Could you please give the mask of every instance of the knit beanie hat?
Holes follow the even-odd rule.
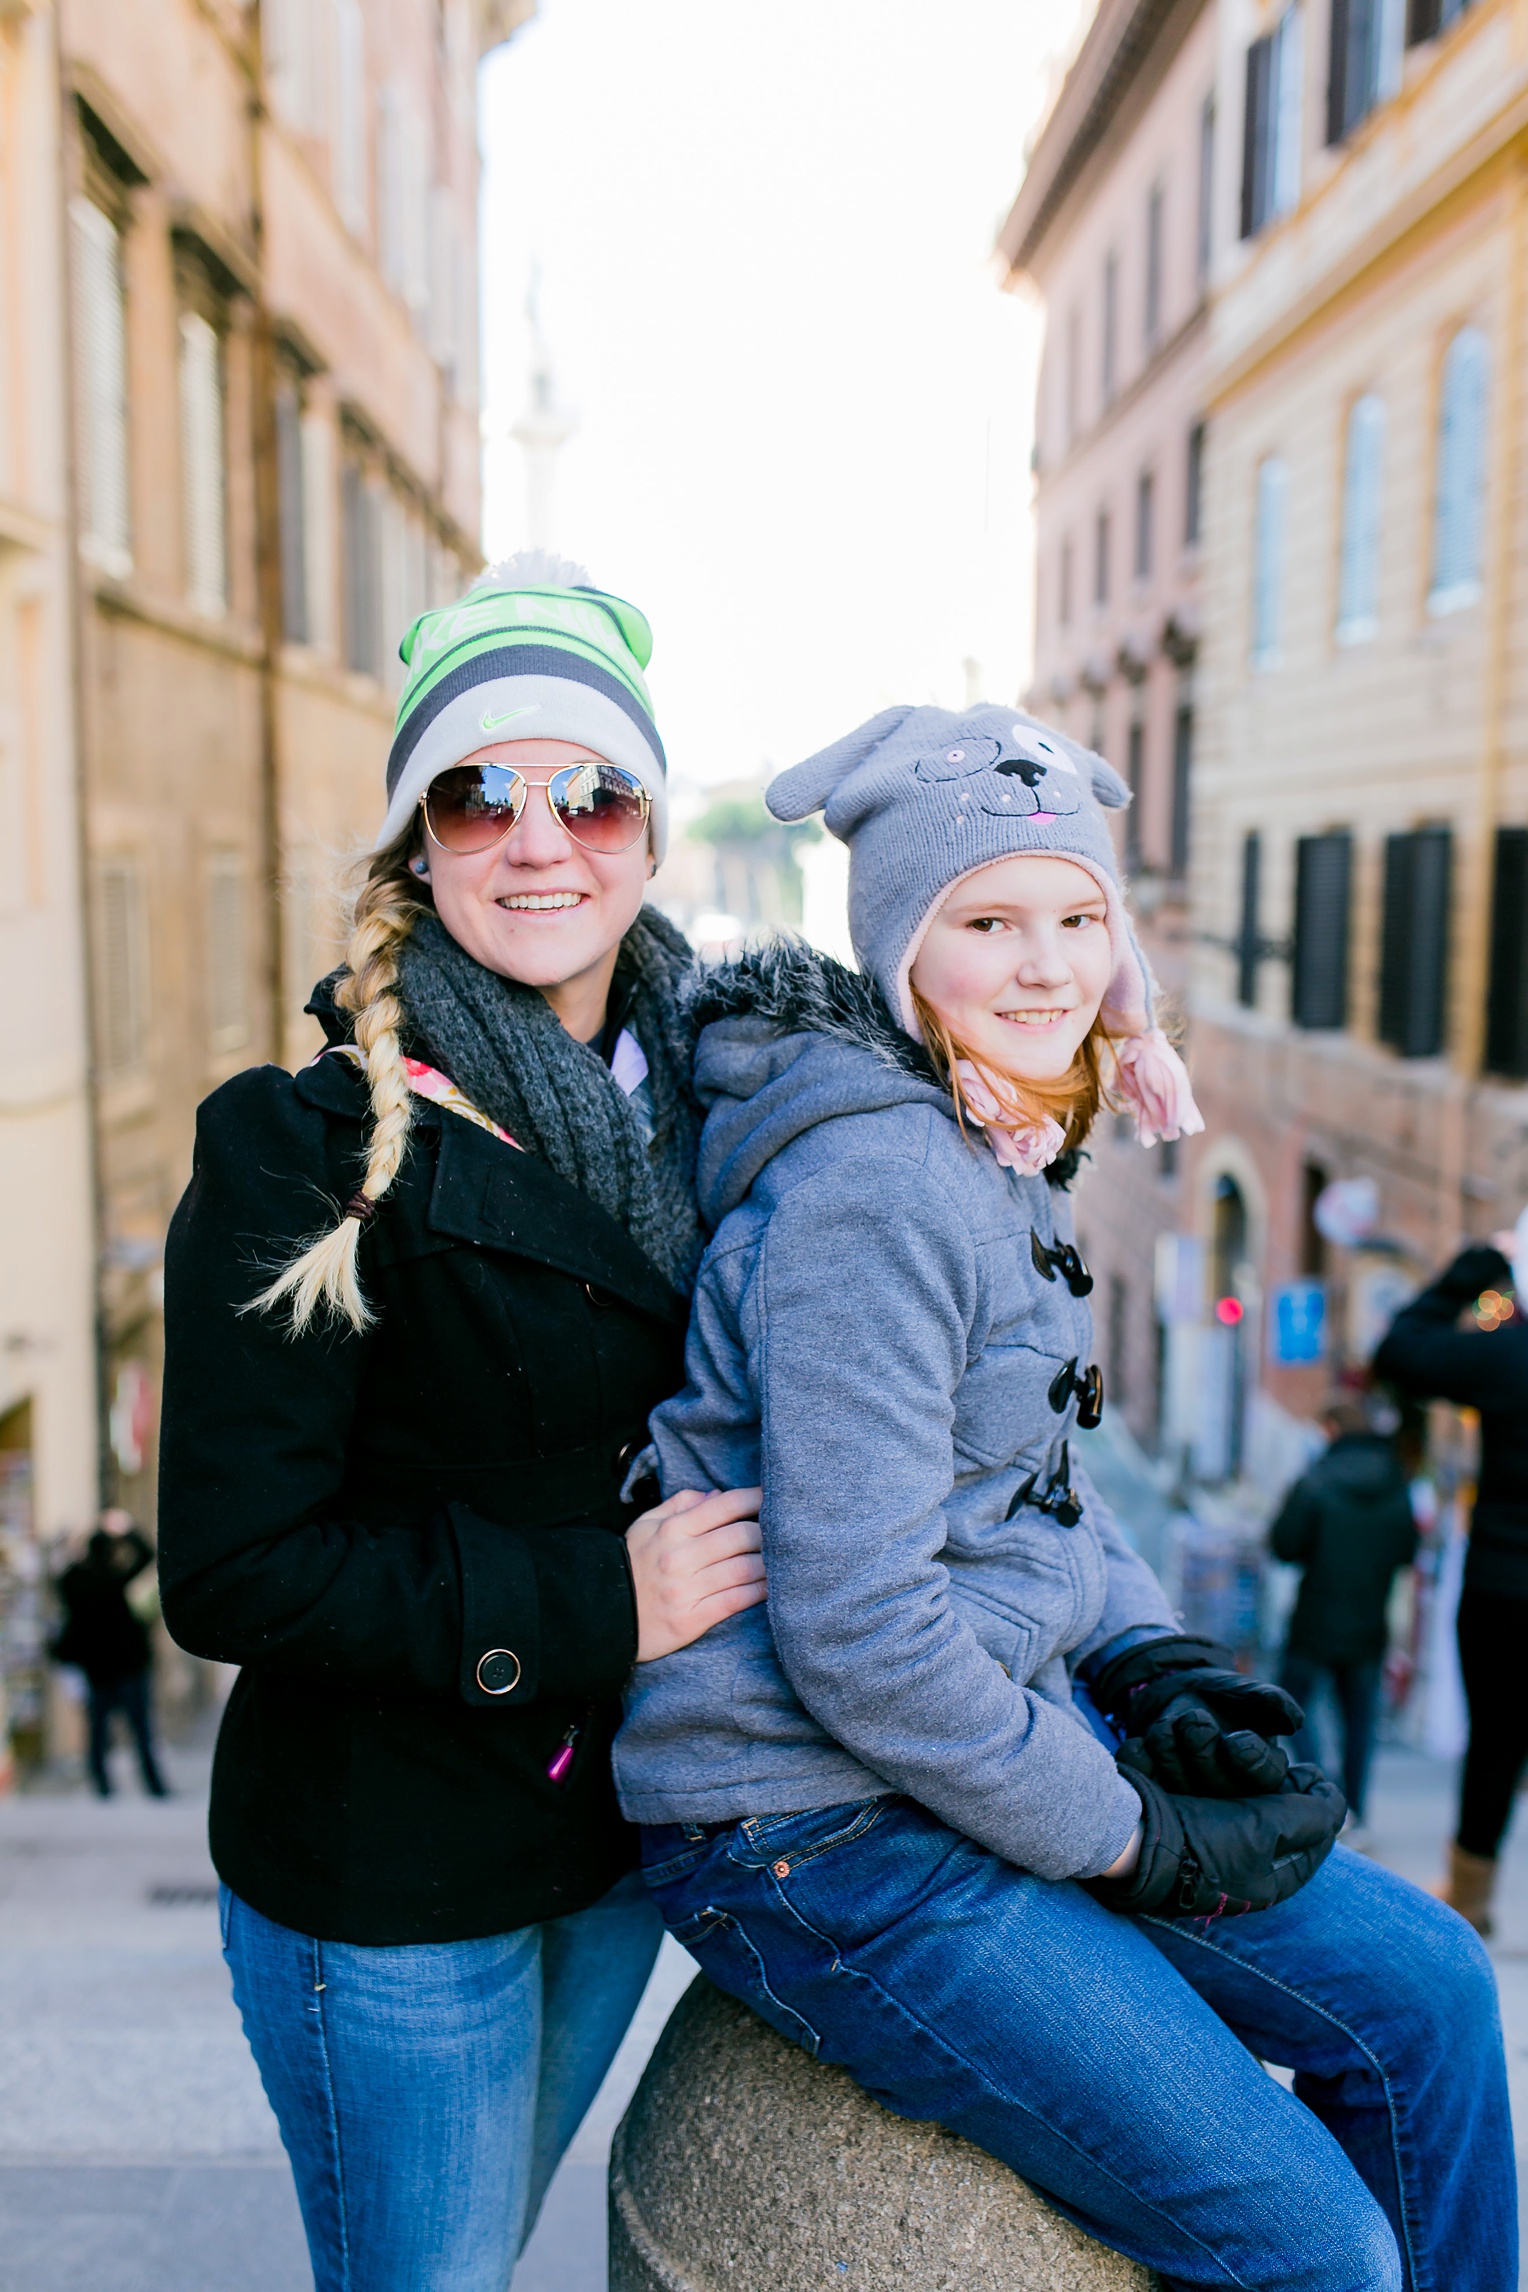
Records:
[[[426,611],[415,620],[398,648],[407,667],[387,769],[388,808],[376,845],[381,850],[401,832],[431,780],[495,739],[544,738],[577,742],[636,775],[652,799],[651,836],[655,860],[662,861],[667,837],[666,760],[643,675],[653,647],[649,624],[637,607],[594,586],[581,566],[535,550],[488,569],[454,605]]]
[[[1023,712],[986,705],[956,713],[932,707],[894,706],[771,782],[766,806],[780,821],[797,821],[822,808],[828,830],[850,848],[849,922],[856,959],[877,981],[904,1030],[918,1035],[909,974],[933,917],[959,882],[992,862],[1031,852],[1069,858],[1093,875],[1104,893],[1114,966],[1099,1016],[1116,1049],[1119,1091],[1134,1108],[1143,1144],[1203,1129],[1181,1061],[1156,1022],[1154,980],[1130,924],[1104,810],[1130,802],[1127,786],[1102,758]]]

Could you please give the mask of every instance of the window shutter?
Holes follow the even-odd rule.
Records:
[[[1273,40],[1267,35],[1248,46],[1246,60],[1243,163],[1241,201],[1241,237],[1252,237],[1266,220],[1266,193],[1270,128],[1270,104]]]
[[[1145,727],[1139,717],[1129,724],[1127,739],[1127,780],[1133,799],[1125,814],[1125,857],[1127,869],[1133,872],[1140,867],[1142,860],[1141,800],[1145,768],[1144,747]]]
[[[1108,405],[1114,397],[1117,380],[1118,261],[1112,250],[1105,256],[1102,289],[1101,367],[1101,389],[1103,404]]]
[[[1363,8],[1365,0],[1332,0],[1330,21],[1326,140],[1329,145],[1339,144],[1347,133],[1349,88],[1348,73],[1352,21],[1355,11]]]
[[[311,411],[302,415],[300,434],[304,523],[304,590],[309,643],[328,647],[334,643],[335,561],[335,511],[331,428],[322,414]]]
[[[1337,638],[1340,643],[1356,643],[1373,635],[1377,626],[1380,561],[1384,447],[1386,419],[1384,402],[1377,394],[1367,393],[1354,403],[1348,418],[1343,493]]]
[[[375,497],[358,462],[346,461],[342,482],[342,505],[345,606],[345,656],[348,667],[370,675],[379,675],[379,554]]]
[[[1258,997],[1258,968],[1261,951],[1260,896],[1261,862],[1261,835],[1257,830],[1247,832],[1243,841],[1241,883],[1241,904],[1237,943],[1237,1000],[1243,1007],[1255,1008]]]
[[[187,597],[194,609],[210,617],[222,617],[227,607],[224,427],[221,342],[215,328],[197,312],[186,311],[180,317],[180,378],[184,541]]]
[[[1136,497],[1135,574],[1137,579],[1149,579],[1153,568],[1154,546],[1154,478],[1150,471],[1143,471],[1138,475]]]
[[[1473,603],[1479,595],[1482,560],[1488,360],[1486,340],[1480,329],[1467,326],[1454,335],[1445,357],[1440,394],[1432,589],[1428,602],[1431,613],[1443,614]]]
[[[1196,251],[1196,281],[1201,290],[1209,281],[1213,252],[1215,124],[1216,114],[1214,97],[1205,98],[1200,112],[1198,201]]]
[[[207,977],[209,1045],[214,1053],[224,1053],[243,1047],[249,1039],[246,933],[246,885],[242,857],[235,851],[214,854],[209,861],[207,883],[208,904]]]
[[[1528,826],[1498,827],[1495,843],[1486,1055],[1487,1070],[1502,1076],[1528,1078]]]
[[[1256,666],[1270,666],[1278,660],[1282,642],[1284,567],[1287,496],[1287,468],[1282,456],[1269,455],[1258,464],[1254,542],[1252,659]]]
[[[1190,852],[1191,801],[1194,712],[1190,703],[1180,703],[1175,713],[1170,851],[1171,875],[1180,881],[1187,876]]]
[[[1147,350],[1155,347],[1160,332],[1162,312],[1164,196],[1163,185],[1159,182],[1152,185],[1147,197],[1144,331]]]
[[[141,875],[137,861],[126,856],[105,860],[98,870],[97,1019],[98,1054],[103,1075],[110,1079],[124,1079],[142,1068],[145,1048],[148,986]]]
[[[307,594],[305,479],[301,406],[296,386],[287,381],[278,388],[275,401],[280,550],[282,632],[289,642],[306,643],[310,636]]]
[[[81,524],[85,552],[107,571],[121,578],[131,570],[125,320],[125,306],[119,235],[111,220],[86,198],[75,198],[70,205],[76,397],[80,438]]]
[[[1433,827],[1386,837],[1381,951],[1379,1035],[1404,1057],[1434,1057],[1443,1047],[1446,1019],[1446,992],[1452,833],[1447,827]]]
[[[1201,538],[1203,482],[1203,464],[1206,429],[1203,420],[1194,422],[1188,433],[1185,462],[1184,539],[1186,545],[1197,545]]]
[[[1346,1025],[1352,839],[1350,831],[1342,830],[1298,839],[1292,993],[1293,1024],[1304,1029],[1339,1029]]]

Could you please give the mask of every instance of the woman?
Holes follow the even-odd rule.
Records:
[[[635,1674],[615,1764],[625,1810],[643,1822],[646,1877],[673,1930],[716,1981],[903,2115],[939,2120],[1005,2160],[1096,2236],[1159,2270],[1164,2285],[1312,2292],[1515,2289],[1515,2178],[1493,1978],[1477,1939],[1445,1908],[1333,1843],[1342,1797],[1277,1747],[1302,1716],[1287,1696],[1236,1676],[1223,1652],[1188,1637],[1079,1469],[1073,1429],[1098,1420],[1085,1271],[1071,1235],[1064,1180],[1109,1081],[1148,1141],[1199,1126],[1183,1069],[1152,1020],[1150,982],[1126,919],[1104,812],[1127,792],[1101,761],[1012,711],[893,710],[773,784],[770,809],[789,821],[819,808],[850,850],[850,925],[865,980],[802,953],[737,967],[705,991],[696,1081],[709,1110],[699,1158],[701,1207],[716,1230],[698,1279],[684,1391],[653,1420],[664,1486],[760,1478],[768,1603]],[[1298,2099],[1263,2072],[1264,2059],[1294,2068]]]
[[[383,828],[357,907],[346,963],[314,999],[331,1048],[295,1077],[271,1066],[236,1077],[201,1108],[193,1178],[169,1237],[160,1561],[166,1617],[183,1646],[241,1668],[219,1736],[210,1822],[234,1992],[294,2169],[319,2292],[502,2292],[547,2182],[624,2033],[661,1935],[610,1787],[608,1750],[627,1673],[761,1597],[755,1491],[669,1499],[639,1514],[629,1483],[650,1407],[678,1384],[686,1292],[701,1248],[692,1184],[695,1127],[676,992],[686,947],[642,896],[664,846],[665,764],[641,674],[651,646],[643,616],[566,565],[515,561],[410,630]],[[315,1241],[315,1209],[344,1205]]]

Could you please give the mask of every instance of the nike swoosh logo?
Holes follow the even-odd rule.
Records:
[[[485,711],[481,719],[481,729],[485,732],[489,732],[504,724],[537,711],[539,704],[527,704],[529,705],[494,716]]]

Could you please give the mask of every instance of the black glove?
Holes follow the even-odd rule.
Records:
[[[1289,1898],[1313,1875],[1331,1849],[1348,1811],[1343,1796],[1314,1765],[1291,1766],[1281,1791],[1239,1800],[1174,1796],[1134,1771],[1121,1770],[1142,1801],[1145,1832],[1137,1866],[1129,1878],[1087,1880],[1088,1890],[1111,1909],[1175,1919],[1239,1914],[1269,1908]]]
[[[1127,1737],[1119,1759],[1132,1772],[1155,1780],[1167,1790],[1190,1796],[1233,1798],[1282,1791],[1289,1768],[1288,1756],[1271,1738],[1298,1733],[1305,1717],[1301,1708],[1282,1688],[1248,1679],[1235,1670],[1232,1652],[1208,1640],[1180,1635],[1143,1642],[1109,1661],[1088,1685],[1093,1699]]]

